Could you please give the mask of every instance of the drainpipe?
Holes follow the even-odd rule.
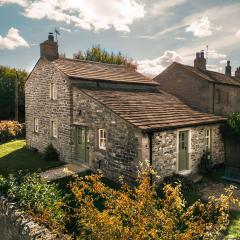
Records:
[[[151,132],[148,133],[149,143],[149,155],[150,167],[152,167],[153,163],[153,150],[152,152],[153,144],[153,140],[152,142],[153,137],[153,133]],[[150,185],[152,185],[153,181],[153,176],[150,172]]]
[[[213,99],[212,107],[213,115],[215,112],[215,83],[213,83],[213,96],[212,101]]]

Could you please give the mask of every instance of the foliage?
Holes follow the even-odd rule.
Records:
[[[205,151],[205,149],[201,158],[198,166],[200,174],[201,173],[208,173],[213,169],[213,165],[211,153],[209,151]]]
[[[134,188],[129,187],[128,185],[122,182],[122,186],[118,191],[110,188],[103,183],[101,174],[94,174],[84,178],[79,178],[75,181],[71,183],[71,188],[78,202],[78,206],[75,210],[75,214],[81,231],[79,239],[113,239],[147,239],[172,239],[176,240],[195,239],[216,239],[220,232],[226,229],[229,222],[229,206],[230,202],[239,203],[239,200],[233,198],[233,187],[226,189],[226,194],[222,195],[218,198],[210,197],[208,203],[204,203],[199,200],[194,203],[190,206],[186,208],[186,202],[183,197],[180,183],[175,186],[169,184],[163,185],[163,197],[157,199],[156,185],[150,185],[149,170],[140,173],[138,180],[138,185]],[[101,209],[95,205],[100,199],[104,207]]]
[[[27,78],[28,73],[27,72],[23,70],[19,70],[12,68],[1,66],[0,67],[0,110],[1,108],[0,115],[0,119],[8,120],[10,119],[14,119],[15,100],[15,84],[16,78],[18,79],[18,83],[19,103],[19,116],[21,120],[24,120],[25,110],[24,86]]]
[[[47,161],[59,161],[59,154],[57,150],[56,150],[52,144],[49,144],[45,150],[44,155],[44,159]]]
[[[186,199],[189,204],[197,200],[197,198],[198,200],[200,195],[198,186],[191,180],[185,176],[177,174],[173,174],[173,175],[165,177],[162,182],[157,188],[157,191],[159,194],[161,198],[164,194],[163,190],[165,185],[170,185],[174,187],[178,186],[180,183],[181,187],[181,191],[183,195]]]
[[[21,137],[23,132],[23,125],[16,121],[0,121],[0,143],[3,143],[16,138],[19,137]]]
[[[4,194],[9,198],[13,200],[19,202],[20,206],[27,210],[35,220],[46,225],[53,230],[57,230],[61,232],[64,230],[64,225],[67,219],[66,213],[64,210],[64,198],[62,192],[59,190],[57,185],[53,183],[49,185],[45,180],[41,179],[39,175],[35,174],[30,175],[24,175],[17,175],[19,176],[10,175],[6,178],[0,175],[0,192]]]
[[[240,140],[240,112],[234,112],[229,118],[227,122],[228,123],[223,126],[222,127],[222,133],[225,138],[231,139],[235,139]]]
[[[131,59],[125,56],[120,52],[119,51],[116,55],[114,52],[109,53],[106,49],[102,49],[99,44],[89,49],[84,52],[80,51],[72,56],[74,59],[92,61],[105,63],[123,65],[127,65],[135,69],[136,67],[133,63]]]

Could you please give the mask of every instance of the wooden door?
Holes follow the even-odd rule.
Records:
[[[88,163],[89,159],[89,136],[88,132],[89,132],[87,128],[85,127],[76,127],[76,158],[78,162],[84,163]]]
[[[178,167],[178,171],[188,170],[189,168],[189,157],[188,153],[189,135],[189,131],[180,131],[179,134],[179,147],[178,145],[179,150],[178,153],[179,151]]]

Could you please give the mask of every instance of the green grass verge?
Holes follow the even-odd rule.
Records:
[[[61,162],[52,162],[44,160],[43,155],[36,152],[31,151],[26,148],[26,141],[24,140],[15,140],[17,141],[13,141],[3,144],[0,145],[0,174],[5,176],[9,174],[10,173],[16,173],[21,170],[25,172],[35,172],[39,170],[43,171],[52,168],[63,165],[65,163]]]

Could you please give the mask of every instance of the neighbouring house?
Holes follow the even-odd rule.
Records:
[[[228,116],[234,112],[240,111],[240,68],[236,69],[235,76],[232,76],[232,69],[230,65],[230,61],[228,61],[224,74],[212,71],[206,70],[206,60],[204,56],[204,52],[196,53],[196,58],[194,61],[194,67],[185,65],[175,62],[171,64],[168,68],[153,79],[159,83],[161,89],[176,96],[192,107],[205,112],[214,113],[214,114]]]
[[[193,173],[197,171],[198,164],[204,150],[211,150],[214,164],[224,162],[224,144],[220,132],[220,126],[226,118],[194,110],[177,98],[161,90],[158,83],[147,78],[128,66],[107,64],[63,58],[59,58],[57,45],[52,34],[50,34],[48,40],[41,44],[41,56],[29,77],[26,83],[26,130],[27,146],[42,152],[51,143],[60,153],[61,160],[68,162],[74,162],[88,166],[91,170],[101,169],[106,177],[116,181],[121,175],[131,182],[137,175],[137,169],[140,161],[148,160],[162,177],[169,175],[174,172],[185,173]]]

